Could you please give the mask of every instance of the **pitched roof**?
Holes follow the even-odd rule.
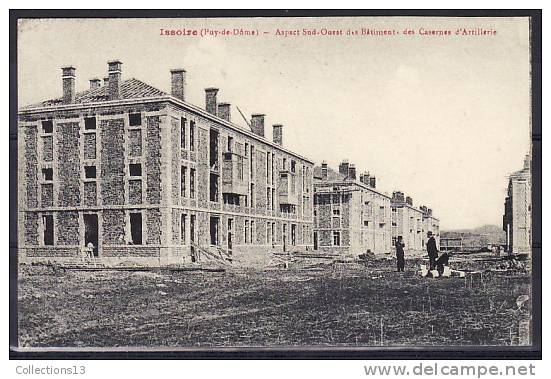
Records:
[[[327,179],[329,181],[343,181],[347,178],[342,174],[328,167],[327,170],[328,170]],[[313,174],[314,178],[322,178],[321,170],[321,166],[315,166],[314,169]]]
[[[152,97],[166,95],[166,93],[139,80],[134,78],[130,78],[121,82],[121,95],[120,99],[134,99]],[[75,99],[76,104],[82,104],[95,102],[108,101],[108,86],[104,85],[96,89],[90,89],[76,94]],[[63,102],[62,98],[56,98],[31,105],[23,107],[23,109],[52,106],[64,103]]]

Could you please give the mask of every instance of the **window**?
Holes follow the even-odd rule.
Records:
[[[254,158],[254,146],[251,145],[250,148],[250,158],[249,156],[250,162],[250,179],[253,180],[254,180],[255,165]]]
[[[364,224],[364,226],[368,227],[369,225],[369,221],[365,220],[363,224]]]
[[[271,176],[270,171],[270,153],[267,153],[266,156],[266,183],[269,184],[270,184],[270,180]]]
[[[86,166],[84,167],[85,173],[85,178],[88,179],[95,179],[96,177],[96,166]]]
[[[272,156],[271,161],[271,181],[272,185],[276,183],[275,182],[274,163],[276,158],[275,157],[275,153],[272,153],[271,156]]]
[[[291,160],[291,171],[292,173],[296,173],[296,162],[293,160]]]
[[[219,244],[219,218],[217,217],[210,217],[210,244],[214,246],[220,245]]]
[[[254,183],[251,183],[250,186],[250,206],[252,209],[255,205],[254,196]]]
[[[53,132],[53,121],[51,120],[46,120],[42,121],[42,130],[44,134],[52,134]]]
[[[142,243],[142,214],[140,213],[130,213],[130,224],[131,244],[137,245],[141,245]]]
[[[266,224],[266,244],[268,245],[270,244],[272,240],[271,233],[271,224],[272,223],[268,222]]]
[[[129,125],[132,126],[141,126],[142,122],[141,115],[141,113],[130,113],[129,116]]]
[[[180,186],[181,190],[181,197],[185,198],[187,196],[186,193],[186,185],[187,167],[185,166],[181,166]]]
[[[296,245],[296,232],[297,226],[296,224],[292,224],[291,227],[291,245],[294,246]]]
[[[223,196],[223,200],[224,204],[235,205],[239,206],[240,204],[240,196],[236,194],[224,193]]]
[[[42,177],[44,181],[52,181],[53,179],[53,168],[43,168],[42,171]]]
[[[249,221],[247,220],[245,220],[244,223],[245,224],[244,229],[244,240],[245,244],[249,243],[249,232],[250,234],[249,225]]]
[[[87,117],[84,119],[85,125],[85,130],[95,130],[96,128],[96,117],[94,116],[92,117]]]
[[[180,123],[181,123],[180,128],[181,126],[181,132],[180,137],[181,148],[184,149],[186,148],[186,141],[187,125],[187,121],[186,119],[182,117]]]
[[[245,143],[245,151],[244,153],[245,157],[248,157],[249,149],[249,144],[247,143]]]
[[[397,223],[396,222],[392,222],[391,225],[393,226],[397,226]]]
[[[333,215],[336,216],[340,216],[340,209],[333,209]]]
[[[54,230],[53,223],[54,225],[53,215],[44,215],[42,216],[43,228],[43,244],[47,246],[55,245],[54,244]]]
[[[250,241],[251,243],[256,244],[256,232],[255,223],[252,219],[250,222],[250,233],[251,231]]]
[[[219,134],[217,130],[211,129],[209,135],[209,147],[210,161],[209,159],[211,170],[219,168],[218,167],[218,150],[219,152],[218,146]]]
[[[271,192],[270,188],[267,188],[266,191],[267,207],[268,210],[272,209],[271,208]]]
[[[180,232],[181,244],[185,245],[186,243],[186,234],[187,214],[181,214]]]
[[[341,241],[340,240],[340,232],[338,231],[333,231],[333,245],[336,246],[340,246]]]
[[[239,180],[244,180],[243,167],[243,157],[241,156],[237,156],[237,176]]]
[[[272,229],[271,233],[272,239],[272,244],[274,244],[275,246],[276,240],[276,225],[274,221],[271,225],[271,229]]]
[[[284,156],[282,159],[282,169],[285,170],[287,169],[287,160]]]
[[[211,173],[210,176],[210,201],[214,202],[218,202],[219,201],[219,197],[218,193],[219,193],[218,189],[219,185],[218,184],[219,176]]]
[[[132,177],[141,177],[142,175],[142,168],[140,163],[133,163],[129,164],[129,175]]]
[[[189,132],[190,134],[189,138],[190,150],[193,151],[195,150],[195,137],[194,139],[195,133],[195,123],[196,122],[192,121],[190,123],[190,128]]]
[[[233,137],[229,136],[228,135],[227,142],[227,152],[232,152],[233,141]]]
[[[195,169],[191,168],[190,169],[190,198],[195,198]]]

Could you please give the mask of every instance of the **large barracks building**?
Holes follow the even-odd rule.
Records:
[[[90,79],[90,89],[75,93],[75,67],[62,68],[63,97],[18,109],[19,248],[21,260],[52,260],[78,257],[84,247],[93,245],[93,254],[106,262],[138,262],[150,265],[192,262],[198,249],[221,250],[238,262],[266,261],[269,251],[302,250],[313,247],[313,162],[283,147],[283,125],[273,125],[273,142],[265,138],[265,115],[253,114],[248,129],[232,123],[230,103],[217,103],[217,88],[206,88],[204,109],[186,102],[186,72],[182,69],[171,70],[171,90],[168,94],[136,79],[123,79],[121,61],[109,61],[107,79]]]
[[[135,263],[149,265],[184,264],[198,260],[202,254],[230,257],[235,264],[262,265],[270,261],[272,252],[293,251],[323,251],[355,255],[368,251],[389,253],[398,234],[404,237],[406,248],[423,248],[424,240],[422,233],[438,230],[438,221],[429,210],[415,209],[414,224],[407,216],[396,217],[412,207],[395,193],[393,198],[376,188],[376,178],[365,173],[357,178],[355,166],[344,161],[335,172],[324,164],[317,168],[314,181],[314,162],[284,147],[282,124],[274,124],[272,141],[265,138],[265,114],[253,114],[245,127],[232,122],[230,103],[218,102],[218,88],[206,88],[204,108],[186,102],[186,70],[180,69],[170,70],[171,89],[169,94],[133,78],[124,80],[121,61],[108,61],[108,76],[103,79],[90,79],[88,90],[76,93],[76,68],[63,67],[61,81],[62,97],[18,109],[18,224],[19,258],[23,261],[73,260],[88,252],[106,264]]]

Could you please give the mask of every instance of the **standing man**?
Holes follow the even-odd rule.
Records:
[[[436,266],[436,261],[438,257],[438,250],[436,245],[436,241],[431,231],[430,230],[427,234],[428,239],[427,246],[427,250],[429,258],[429,270],[434,270]]]
[[[397,272],[404,272],[405,261],[404,252],[404,248],[405,244],[402,241],[402,236],[398,236],[397,240],[395,243],[396,250],[397,266]]]

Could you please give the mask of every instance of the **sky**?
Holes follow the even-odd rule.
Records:
[[[186,100],[204,108],[204,87],[219,87],[218,100],[232,103],[232,122],[245,125],[235,105],[247,114],[266,113],[266,135],[271,140],[271,124],[282,123],[284,146],[320,164],[324,159],[334,170],[344,158],[355,164],[358,172],[368,171],[377,177],[377,188],[389,194],[399,189],[413,198],[414,206],[427,205],[440,220],[441,229],[472,228],[488,224],[501,225],[508,174],[521,168],[524,157],[530,150],[530,83],[529,24],[526,18],[470,18],[351,17],[341,18],[110,19],[62,19],[22,20],[18,32],[18,99],[21,106],[61,96],[61,66],[75,66],[77,91],[88,89],[90,78],[107,76],[107,60],[121,59],[123,79],[134,77],[170,93],[170,69],[184,67],[187,72]],[[159,29],[230,30],[230,36],[161,36]],[[389,36],[347,35],[347,30],[362,30],[395,30],[397,34]],[[466,36],[454,34],[459,28],[495,30],[495,36]],[[305,30],[342,31],[342,35],[304,35]],[[452,35],[420,35],[421,30],[450,30]],[[259,32],[257,36],[232,34],[240,29]],[[298,31],[298,35],[281,36],[278,31]],[[415,35],[403,35],[405,29],[414,31]]]

